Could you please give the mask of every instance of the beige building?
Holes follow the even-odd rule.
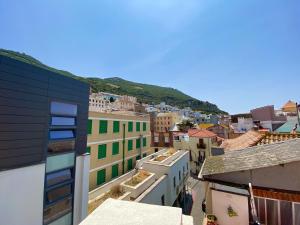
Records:
[[[169,113],[158,113],[156,117],[154,119],[154,131],[157,132],[166,132],[170,130],[176,123],[180,122],[181,118],[177,113],[173,113],[171,112]]]
[[[133,169],[137,160],[152,153],[150,146],[151,141],[150,128],[150,120],[149,116],[145,114],[137,116],[134,112],[101,113],[99,112],[89,112],[88,131],[88,135],[87,152],[89,152],[91,156],[90,166],[89,187],[90,191],[107,182]]]

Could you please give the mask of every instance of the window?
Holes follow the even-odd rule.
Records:
[[[164,206],[165,204],[165,196],[163,194],[161,197],[161,205]]]
[[[75,141],[74,139],[70,139],[66,140],[58,139],[59,140],[52,141],[48,143],[48,151],[50,154],[53,153],[60,153],[74,150],[75,146]]]
[[[71,184],[69,184],[67,185],[53,189],[47,192],[46,195],[46,204],[50,204],[58,200],[68,196],[69,195],[71,195]]]
[[[118,176],[118,164],[114,165],[112,167],[112,178],[114,178]]]
[[[155,148],[155,152],[158,152],[158,148]]]
[[[48,173],[57,170],[74,166],[75,155],[74,151],[73,153],[62,154],[53,156],[47,157],[46,168],[46,172]]]
[[[99,123],[99,131],[100,135],[102,133],[107,133],[107,129],[108,121],[106,120],[100,120]]]
[[[92,120],[89,119],[88,121],[87,130],[88,134],[92,134]]]
[[[118,133],[120,129],[120,122],[118,121],[113,121],[113,133]]]
[[[137,139],[136,140],[136,147],[138,150],[141,146],[140,147],[141,143],[141,142],[139,138]]]
[[[87,153],[91,154],[91,147],[89,146],[87,146],[86,151]]]
[[[145,136],[143,139],[143,146],[144,148],[147,144],[147,138]]]
[[[143,153],[143,158],[147,156],[147,153]]]
[[[67,170],[62,170],[57,172],[51,173],[46,175],[46,186],[48,187],[60,183],[64,182],[68,180],[71,180],[71,169],[65,169]]]
[[[141,158],[140,154],[139,156],[138,154],[136,157],[136,160],[140,160]]]
[[[157,136],[154,137],[154,142],[157,143],[159,142],[159,137]]]
[[[106,169],[102,169],[102,170],[97,171],[97,185],[101,185],[101,184],[105,183],[106,177]]]
[[[72,197],[65,199],[47,207],[44,210],[44,224],[48,224],[48,223],[57,219],[66,213],[72,210]]]
[[[74,134],[73,130],[53,130],[51,131],[50,132],[50,139],[54,140],[57,139],[61,139],[74,138]]]
[[[51,118],[51,125],[54,126],[74,126],[75,124],[75,118],[69,117],[58,117],[54,116],[52,117]]]
[[[282,225],[285,224],[293,224],[293,219],[292,206],[292,202],[286,201],[280,201],[280,213],[281,217],[280,215],[281,223]]]
[[[133,130],[133,122],[131,121],[129,122],[128,123],[128,132],[132,132]]]
[[[106,151],[107,147],[106,144],[101,144],[103,145],[98,145],[98,159],[102,159],[106,157]]]
[[[57,115],[61,115],[76,116],[77,114],[77,105],[64,103],[60,102],[51,102],[51,114]]]
[[[169,137],[165,137],[165,143],[169,143]]]
[[[276,201],[271,200],[267,199],[266,202],[267,216],[267,220],[268,224],[273,225],[277,224],[278,220],[278,202]]]
[[[128,140],[128,151],[131,151],[133,148],[133,140]]]
[[[173,180],[173,186],[175,189],[176,185],[176,177],[174,175]]]
[[[133,160],[132,159],[128,159],[127,164],[127,169],[128,171],[133,169]]]
[[[119,154],[119,142],[114,142],[112,145],[112,155],[116,155]]]
[[[140,122],[136,122],[136,130],[137,132],[140,131]]]
[[[147,127],[147,126],[146,122],[143,122],[143,131],[146,131]]]

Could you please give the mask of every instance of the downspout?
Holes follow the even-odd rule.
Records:
[[[123,142],[122,157],[122,174],[126,173],[125,172],[125,122],[123,125],[123,139],[122,144]]]

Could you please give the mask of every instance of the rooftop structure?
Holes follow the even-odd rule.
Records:
[[[182,210],[179,208],[164,206],[152,205],[148,204],[117,200],[113,199],[108,199],[83,221],[80,225],[163,225],[193,225],[193,217],[182,215]]]
[[[290,120],[285,123],[281,126],[275,130],[275,132],[280,133],[291,133],[295,132],[296,133],[300,133],[300,127],[297,117],[296,119]]]
[[[160,205],[167,205],[172,206],[178,197],[184,190],[185,183],[189,173],[188,152],[184,151],[176,151],[173,149],[165,149],[148,156],[138,161],[135,169],[103,185],[89,193],[89,211],[90,213],[105,201],[108,197],[124,200]]]
[[[268,167],[277,165],[281,165],[292,162],[296,161],[300,161],[300,139],[298,138],[282,142],[272,144],[264,145],[257,146],[235,151],[232,151],[224,155],[207,158],[203,166],[201,173],[202,176],[216,174],[238,171],[251,170],[259,168]]]
[[[288,102],[283,105],[282,110],[284,112],[288,112],[288,113],[292,112],[290,113],[295,113],[297,109],[296,106],[296,102],[294,102],[290,100]]]

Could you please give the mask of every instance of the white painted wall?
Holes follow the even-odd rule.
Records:
[[[0,172],[0,224],[7,225],[41,225],[43,218],[43,204],[44,184],[45,168],[45,164],[39,164],[37,165],[31,166]]]
[[[90,161],[90,157],[89,153],[84,155],[78,156],[76,158],[76,167],[75,184],[74,203],[73,224],[74,225],[76,225],[80,223],[86,216],[87,218],[88,210],[88,205],[89,177]]]
[[[213,213],[217,218],[218,224],[227,225],[248,225],[249,223],[248,199],[246,196],[238,195],[220,191],[212,190],[212,209]],[[228,207],[231,206],[233,210],[237,213],[238,216],[230,217],[228,214]]]

